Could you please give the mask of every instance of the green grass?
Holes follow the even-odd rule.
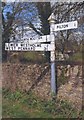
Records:
[[[52,100],[46,101],[47,100],[42,100],[36,96],[32,93],[29,94],[21,93],[18,91],[14,92],[14,93],[4,90],[3,93],[3,99],[2,110],[2,114],[3,118],[73,118],[82,117],[82,112],[80,112],[80,116],[79,117],[79,113],[73,108],[71,104],[66,101],[61,101],[56,99],[55,101],[50,101]]]
[[[24,52],[26,53],[22,52],[23,53],[19,55],[20,60],[23,62],[45,62],[46,60],[45,56],[41,55],[44,53],[42,52],[33,52],[35,51],[31,52],[32,51],[28,52]]]
[[[76,52],[78,53],[72,54],[74,55],[70,57],[69,60],[73,61],[77,61],[82,62],[82,52]]]

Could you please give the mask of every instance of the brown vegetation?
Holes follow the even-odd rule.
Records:
[[[51,99],[50,80],[50,68],[48,64],[31,64],[11,63],[3,63],[2,67],[3,75],[3,88],[9,89],[10,90],[14,92],[14,91],[19,90],[27,93],[31,90],[35,94],[43,99]],[[57,97],[61,99],[69,100],[71,102],[77,107],[80,109],[81,109],[82,101],[82,67],[77,65],[73,67],[73,68],[69,66],[67,68],[68,68],[67,71],[64,70],[66,70],[66,67],[60,66],[58,68],[58,87],[58,93]],[[62,69],[63,70],[65,71],[65,72],[63,73]]]

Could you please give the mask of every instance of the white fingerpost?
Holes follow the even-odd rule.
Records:
[[[48,19],[50,24],[50,29],[51,41],[52,47],[53,45],[53,50],[51,52],[51,57],[50,55],[51,61],[51,91],[52,95],[56,95],[56,88],[57,90],[56,85],[56,80],[55,67],[55,38],[54,34],[55,22],[55,17],[53,12]]]

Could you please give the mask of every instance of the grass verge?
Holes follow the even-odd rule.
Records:
[[[82,115],[82,111],[79,113],[73,108],[71,104],[65,101],[56,100],[54,101],[50,100],[48,101],[44,100],[44,101],[39,98],[32,93],[28,94],[22,93],[18,91],[13,92],[13,93],[9,91],[5,90],[3,90],[3,97],[2,101],[3,99],[2,110],[2,117],[5,118],[80,118],[84,117]]]

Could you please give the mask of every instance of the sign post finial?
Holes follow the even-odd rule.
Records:
[[[49,23],[55,23],[55,16],[53,12],[48,19]]]

